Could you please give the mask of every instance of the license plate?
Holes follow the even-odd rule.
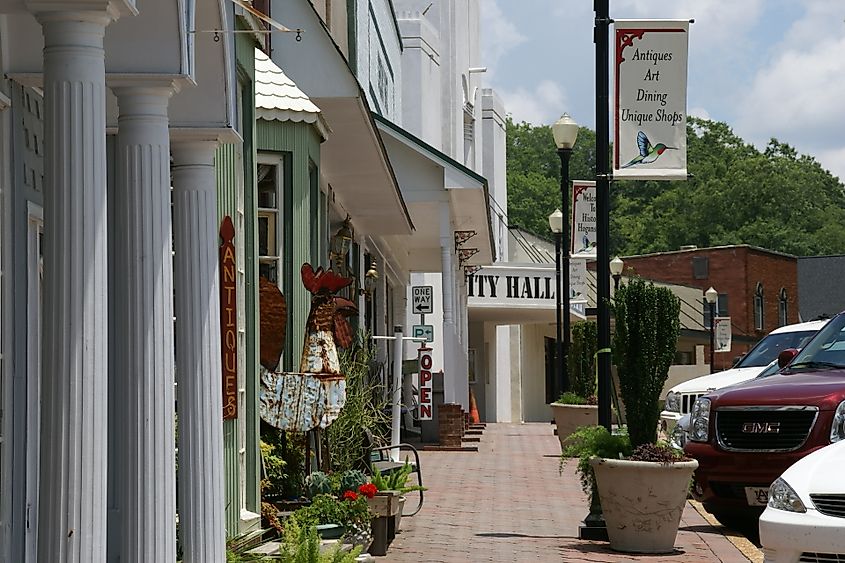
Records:
[[[768,501],[768,493],[769,489],[766,487],[745,487],[745,491],[747,502],[749,506],[766,506]]]

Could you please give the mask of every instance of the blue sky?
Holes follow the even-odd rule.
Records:
[[[816,157],[824,167],[845,180],[845,1],[830,0],[611,0],[611,18],[695,18],[690,33],[688,113],[727,122],[737,134],[761,148],[772,136]],[[485,77],[486,85],[496,89],[514,120],[549,124],[566,110],[581,124],[595,127],[594,88],[593,2],[589,0],[479,0],[482,16],[482,61],[489,69]]]

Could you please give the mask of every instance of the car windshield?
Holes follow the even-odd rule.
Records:
[[[835,317],[819,332],[793,360],[789,365],[790,372],[800,369],[845,368],[845,314],[840,314]]]
[[[757,376],[758,379],[768,377],[772,375],[777,374],[781,369],[777,362],[775,362],[770,365]]]
[[[816,333],[816,331],[810,330],[806,331],[786,332],[767,335],[739,362],[734,367],[740,368],[768,366],[772,361],[776,359],[779,353],[784,350],[790,348],[802,348]]]

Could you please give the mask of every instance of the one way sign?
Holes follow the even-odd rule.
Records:
[[[415,314],[433,314],[433,286],[412,286],[412,312]]]

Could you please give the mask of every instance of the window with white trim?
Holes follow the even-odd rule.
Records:
[[[779,295],[778,320],[778,326],[784,326],[788,324],[788,296],[787,292],[785,288],[781,288]]]
[[[762,283],[757,283],[753,301],[754,307],[754,329],[760,331],[764,330],[764,291]]]
[[[258,224],[257,241],[259,260],[259,274],[278,285],[280,276],[280,254],[282,231],[280,208],[282,190],[281,185],[283,181],[281,159],[277,157],[265,158],[262,154],[259,158],[258,171],[258,212],[257,216]]]

